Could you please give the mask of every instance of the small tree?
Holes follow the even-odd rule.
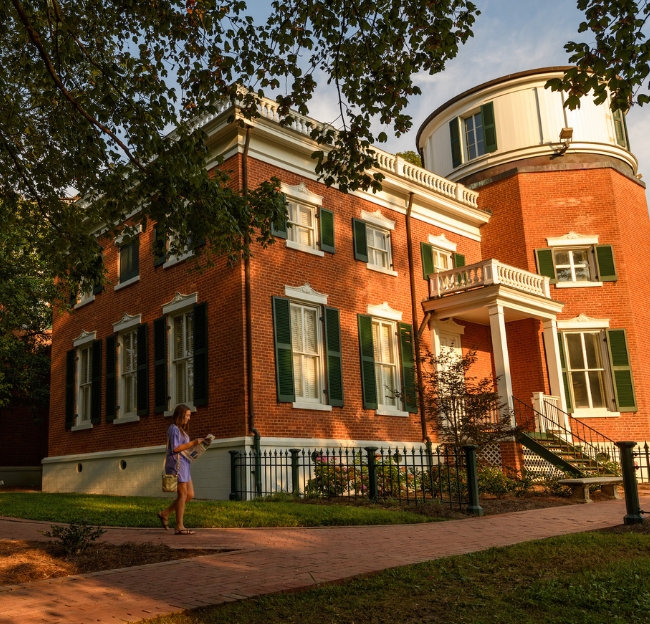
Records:
[[[466,355],[460,358],[452,350],[445,350],[437,357],[427,351],[422,355],[423,368],[422,373],[423,395],[427,418],[437,430],[439,440],[444,443],[459,446],[466,444],[478,444],[479,450],[487,445],[510,438],[517,433],[517,428],[512,425],[514,418],[511,410],[501,402],[500,396],[496,388],[496,379],[487,377],[480,379],[467,374],[478,359],[475,349],[468,351]]]

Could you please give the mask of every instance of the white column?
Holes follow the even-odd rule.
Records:
[[[545,347],[550,388],[552,395],[559,397],[559,407],[566,413],[567,409],[559,348],[558,346],[557,323],[555,318],[543,322],[543,338]],[[567,421],[564,426],[568,428],[571,427]]]
[[[512,411],[513,407],[512,393],[513,395],[509,357],[507,344],[504,311],[503,306],[499,305],[488,307],[493,351],[496,373],[498,380],[497,385],[501,403],[507,405]]]

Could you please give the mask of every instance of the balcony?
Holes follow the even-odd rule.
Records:
[[[445,271],[429,274],[429,292],[430,298],[438,298],[492,285],[503,285],[529,294],[546,298],[550,298],[549,278],[507,265],[495,259],[489,259],[477,263]]]

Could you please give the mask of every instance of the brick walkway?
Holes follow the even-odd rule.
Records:
[[[588,505],[576,505],[469,519],[415,525],[287,529],[202,529],[194,536],[176,536],[161,529],[109,529],[102,539],[109,542],[150,541],[176,546],[236,548],[236,551],[171,562],[55,579],[20,585],[0,587],[0,623],[64,622],[68,623],[136,621],[200,606],[222,603],[263,594],[306,587],[398,566],[532,540],[622,524],[624,501],[609,501]],[[43,539],[38,531],[47,529],[51,524],[0,518],[0,539]]]

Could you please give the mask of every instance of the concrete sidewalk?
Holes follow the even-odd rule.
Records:
[[[35,582],[21,585],[0,587],[0,623],[64,622],[71,623],[136,621],[200,606],[222,603],[269,593],[297,589],[399,566],[542,538],[620,525],[625,512],[624,501],[613,500],[589,505],[575,505],[476,518],[415,525],[350,527],[254,529],[199,529],[195,536],[176,536],[161,529],[109,529],[102,539],[113,543],[152,541],[173,546],[234,548],[239,550],[190,559]],[[0,519],[0,539],[43,539],[39,531],[48,529],[51,523],[6,519]]]

